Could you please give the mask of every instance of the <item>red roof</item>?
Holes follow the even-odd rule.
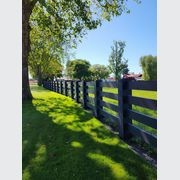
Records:
[[[142,77],[142,74],[124,74],[123,77],[125,79],[136,79]]]

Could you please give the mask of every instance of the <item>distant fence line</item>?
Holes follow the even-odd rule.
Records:
[[[157,119],[141,113],[133,110],[131,105],[135,105],[153,110],[157,110],[157,100],[143,98],[141,97],[136,97],[132,96],[132,90],[142,90],[157,91],[157,81],[134,81],[123,79],[120,80],[111,82],[104,82],[100,80],[93,81],[89,82],[85,81],[67,80],[47,81],[43,81],[43,87],[45,88],[64,95],[69,96],[77,102],[82,104],[85,109],[90,109],[93,113],[96,118],[102,121],[109,120],[113,122],[116,122],[118,130],[119,135],[121,139],[126,139],[133,136],[139,137],[145,142],[157,148],[157,137],[146,131],[140,128],[133,125],[131,120],[134,119],[139,122],[143,124],[152,128],[157,129]],[[110,92],[104,92],[102,87],[111,87],[119,89],[117,94]],[[117,105],[103,101],[103,97],[104,97],[119,101]],[[104,110],[104,108],[108,108],[114,111],[119,115],[116,116],[111,114]],[[94,94],[94,97],[90,96],[90,94]]]

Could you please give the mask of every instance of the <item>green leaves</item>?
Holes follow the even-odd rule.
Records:
[[[90,66],[90,63],[88,61],[80,59],[75,59],[77,60],[68,61],[66,67],[67,74],[70,78],[74,79],[87,80],[89,79],[91,74],[89,70]]]
[[[146,80],[157,80],[157,56],[147,55],[149,56],[142,56],[140,59],[140,66],[142,67],[143,73],[143,79]]]
[[[96,64],[94,66],[93,64],[90,68],[92,81],[93,80],[105,79],[109,76],[110,72],[109,69],[105,66],[104,65]]]
[[[121,74],[125,73],[123,72],[128,72],[128,59],[127,61],[124,57],[123,59],[123,56],[125,46],[125,42],[121,41],[114,41],[114,46],[111,47],[112,51],[110,56],[109,59],[109,68],[112,74],[113,72],[114,74],[116,79],[120,79],[121,78]]]
[[[41,28],[42,32],[49,30],[52,36],[56,36],[60,37],[59,41],[67,43],[74,47],[77,42],[79,42],[83,35],[85,35],[87,29],[89,30],[94,29],[101,25],[101,20],[106,20],[110,21],[113,16],[117,16],[122,14],[122,13],[127,11],[127,1],[121,0],[111,0],[113,1],[101,0],[94,1],[88,0],[57,0],[59,1],[53,0],[38,0],[32,12],[31,19],[31,27],[33,23],[37,25]]]
[[[52,33],[49,28],[48,28],[43,24],[49,23],[52,25],[49,20],[50,20],[50,16],[43,10],[39,3],[35,8],[32,15],[30,20],[31,26],[30,38],[31,42],[30,47],[31,45],[31,51],[28,58],[29,64],[30,72],[33,77],[37,78],[40,80],[47,77],[55,75],[56,76],[62,74],[62,65],[61,65],[63,53],[62,45],[60,43],[61,36]],[[36,17],[44,17],[44,19],[40,19]]]
[[[127,12],[127,1],[121,0],[95,0],[97,1],[86,0],[33,0],[34,7],[31,14],[29,23],[31,27],[30,39],[31,43],[31,51],[29,55],[29,65],[31,66],[31,70],[35,69],[34,65],[36,64],[41,65],[46,63],[48,64],[51,60],[56,61],[61,63],[64,61],[64,57],[68,54],[70,49],[77,47],[77,43],[79,43],[88,30],[94,29],[101,25],[101,23],[104,19],[110,21],[113,16],[117,16],[122,14],[123,12]],[[85,77],[84,73],[87,73],[86,79],[89,75],[87,71],[88,64],[78,60],[78,64],[73,65],[76,70],[78,70],[78,73],[73,72],[72,78],[76,78]],[[81,72],[81,68],[85,70]],[[117,67],[121,69],[124,67]],[[120,52],[121,55],[124,52]]]

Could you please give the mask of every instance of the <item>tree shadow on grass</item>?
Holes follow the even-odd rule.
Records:
[[[126,147],[128,146],[120,141],[118,137],[109,131],[89,113],[85,111],[77,104],[68,98],[60,95],[56,97],[43,98],[36,98],[31,102],[26,101],[23,105],[23,153],[22,157],[23,161],[23,179],[44,180],[56,180],[64,179],[66,180],[103,179],[156,179],[156,171],[143,160]]]

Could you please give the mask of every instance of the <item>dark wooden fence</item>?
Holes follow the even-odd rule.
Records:
[[[157,110],[157,102],[156,100],[139,97],[132,96],[132,90],[136,90],[157,91],[157,81],[134,81],[122,79],[122,80],[111,82],[104,82],[100,80],[90,82],[82,81],[67,80],[49,81],[44,81],[43,87],[56,92],[70,97],[76,101],[77,103],[81,103],[84,108],[92,110],[95,117],[102,121],[106,121],[107,120],[116,124],[120,138],[125,139],[134,136],[139,137],[145,142],[157,148],[157,137],[154,135],[136,126],[132,123],[132,119],[138,121],[138,122],[154,129],[157,129],[157,119],[139,112],[133,110],[132,105],[134,105],[146,108],[153,110]],[[104,92],[103,89],[105,87],[110,87],[117,88],[117,94],[110,92]],[[117,104],[107,102],[102,99],[109,98],[113,100],[117,100]],[[105,109],[109,109],[117,113],[114,115]]]

